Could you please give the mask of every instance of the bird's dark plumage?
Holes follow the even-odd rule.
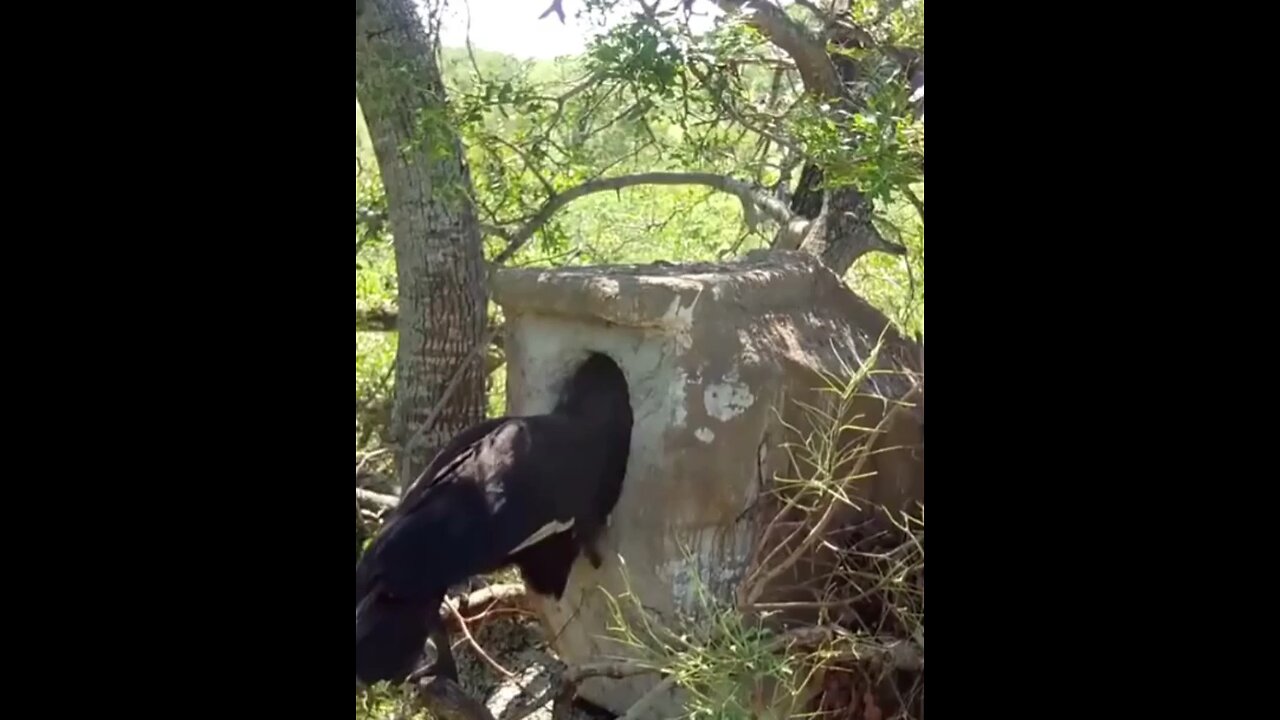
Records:
[[[595,543],[620,494],[628,457],[632,417],[625,377],[611,359],[593,354],[569,379],[556,408],[550,414],[487,420],[459,433],[435,458],[407,493],[356,566],[357,678],[367,683],[402,680],[413,670],[428,635],[443,631],[438,613],[447,588],[470,577],[517,565],[530,590],[557,598],[564,592],[574,559],[582,550],[596,567],[602,562]],[[446,643],[436,651],[445,670],[453,669]]]

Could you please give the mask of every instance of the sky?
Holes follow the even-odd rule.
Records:
[[[544,59],[580,53],[584,49],[586,40],[600,30],[590,19],[574,17],[583,7],[583,0],[562,0],[562,7],[567,15],[563,25],[553,12],[545,18],[538,18],[551,4],[551,0],[448,0],[441,27],[442,46],[461,47],[465,45],[469,10],[471,43],[475,48],[508,54],[523,59]],[[710,28],[712,17],[722,14],[711,2],[701,2],[694,6],[699,15],[692,24],[695,30]],[[619,10],[606,24],[610,25],[639,7],[623,2]],[[662,0],[662,8],[675,5],[674,0]]]

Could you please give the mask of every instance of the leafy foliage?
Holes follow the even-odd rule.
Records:
[[[439,146],[439,139],[456,134],[464,143],[489,260],[498,256],[552,198],[594,179],[657,171],[714,173],[752,182],[777,194],[784,204],[803,164],[816,161],[823,169],[826,188],[856,187],[874,206],[873,222],[883,237],[907,248],[905,257],[873,253],[861,257],[845,276],[852,288],[895,320],[904,332],[921,337],[924,329],[923,118],[915,116],[904,55],[924,53],[923,0],[852,0],[848,15],[837,22],[855,24],[863,42],[825,45],[833,61],[854,69],[846,103],[806,93],[794,62],[743,15],[723,15],[707,31],[694,31],[678,4],[664,0],[656,11],[633,0],[583,0],[585,14],[614,20],[577,56],[531,63],[473,48],[445,48],[439,57],[449,99],[446,111],[418,118],[419,142]],[[776,223],[747,224],[740,199],[700,186],[641,186],[583,196],[536,223],[528,241],[506,259],[507,266],[549,267],[584,264],[705,261],[727,258],[771,243]],[[733,607],[707,607],[703,622],[683,637],[630,637],[656,650],[652,658],[693,692],[695,717],[748,717],[748,699],[730,679],[756,675],[771,678],[784,692],[804,684],[797,667],[823,659],[831,644],[798,657],[770,651],[777,637]],[[395,310],[396,274],[385,199],[367,130],[357,107],[357,245],[356,300],[358,310]],[[395,332],[356,332],[357,453],[369,454],[381,446],[395,353]],[[358,698],[357,717],[381,717],[406,711],[394,694],[375,692]],[[786,16],[816,37],[832,25],[805,3],[788,4]],[[488,390],[491,416],[505,411],[505,369],[497,352]]]
[[[692,30],[683,11],[670,3],[653,13],[631,0],[585,0],[582,12],[615,22],[590,41],[583,55],[531,63],[473,48],[445,48],[439,57],[450,101],[446,114],[419,118],[425,142],[437,133],[455,132],[462,138],[473,178],[475,201],[483,223],[494,230],[485,236],[486,255],[491,259],[508,246],[508,236],[530,220],[550,197],[592,179],[655,171],[696,171],[729,175],[786,193],[803,161],[816,160],[824,167],[826,186],[856,185],[873,203],[880,234],[908,248],[906,258],[877,254],[864,255],[847,273],[851,286],[914,335],[923,334],[923,193],[923,121],[913,118],[903,67],[879,48],[923,48],[923,3],[916,0],[855,0],[847,17],[870,37],[867,47],[827,47],[834,59],[857,64],[859,80],[849,90],[858,100],[853,110],[805,94],[794,63],[741,15],[722,15],[705,33]],[[643,186],[584,196],[554,213],[507,262],[511,267],[724,259],[770,243],[774,225],[746,226],[738,199],[701,186]],[[366,128],[357,107],[357,309],[394,309],[396,279],[385,202]],[[357,338],[357,399],[371,409],[388,400],[378,392],[394,356],[394,333]],[[816,34],[825,24],[812,10],[797,4],[788,6],[788,16]],[[490,412],[503,410],[502,369],[490,381]],[[358,437],[376,445],[377,437],[361,429],[376,417],[357,418]]]

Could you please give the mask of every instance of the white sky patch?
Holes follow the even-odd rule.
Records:
[[[470,37],[474,48],[507,54],[520,59],[547,59],[581,53],[590,37],[616,25],[640,9],[637,2],[622,1],[608,17],[601,19],[598,13],[576,17],[586,7],[581,0],[562,0],[566,21],[561,23],[554,13],[544,18],[538,18],[551,4],[551,0],[447,0],[441,21],[441,39],[444,47],[464,47],[468,31],[468,13],[470,18]],[[690,24],[694,32],[705,32],[713,27],[713,20],[724,13],[709,0],[696,0]],[[660,0],[662,9],[676,7],[679,0]],[[420,15],[425,19],[426,13],[423,0],[416,0]]]

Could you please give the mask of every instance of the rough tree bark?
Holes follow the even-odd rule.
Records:
[[[433,38],[429,37],[411,0],[365,0],[357,5],[356,38],[356,92],[371,135],[387,197],[398,279],[397,351],[391,436],[399,446],[397,460],[402,484],[412,480],[446,439],[485,416],[485,380],[483,355],[470,352],[481,338],[486,322],[487,299],[480,231],[471,196],[471,179],[459,140],[445,121],[446,100]],[[457,390],[430,429],[418,432],[463,363],[468,363]]]

